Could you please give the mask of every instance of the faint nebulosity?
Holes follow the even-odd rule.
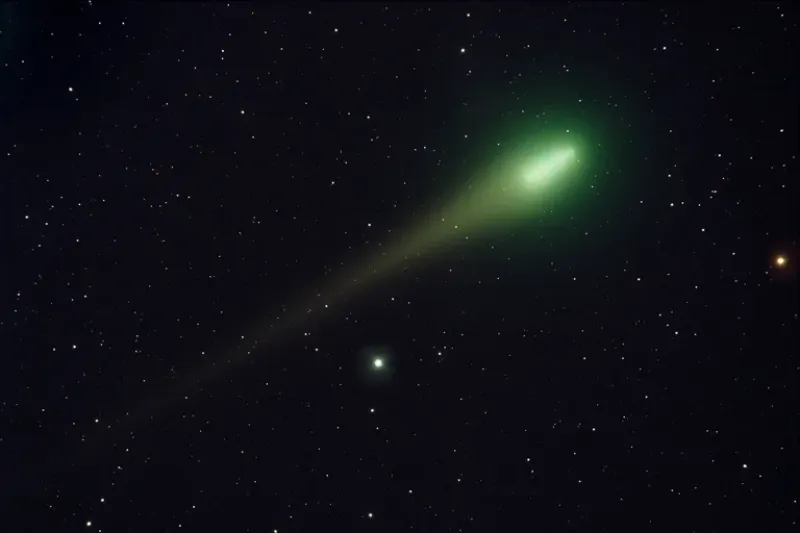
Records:
[[[21,3],[0,4],[0,193],[5,254],[0,389],[0,509],[3,532],[133,531],[248,532],[795,531],[798,517],[797,420],[797,15],[787,2],[706,6],[592,3],[213,3],[111,4],[85,1],[43,8]]]

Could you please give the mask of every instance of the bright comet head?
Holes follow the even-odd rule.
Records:
[[[576,161],[576,152],[574,148],[570,147],[555,149],[546,153],[538,155],[535,159],[523,167],[521,176],[524,183],[528,186],[537,187],[547,185],[553,178],[567,170]]]

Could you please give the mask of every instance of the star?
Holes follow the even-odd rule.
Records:
[[[380,369],[384,367],[384,362],[382,358],[378,357],[376,357],[373,361],[373,367],[376,369]]]
[[[782,268],[786,266],[788,262],[787,257],[783,255],[779,255],[774,258],[774,263],[777,268]]]

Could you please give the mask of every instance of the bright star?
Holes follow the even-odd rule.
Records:
[[[775,259],[775,263],[776,267],[781,268],[782,268],[787,265],[787,260],[786,256],[782,255],[778,255]]]
[[[379,369],[383,367],[384,366],[384,362],[382,358],[375,358],[373,361],[373,367],[377,369]]]

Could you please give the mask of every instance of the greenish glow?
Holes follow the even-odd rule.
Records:
[[[163,406],[169,401],[178,403],[184,400],[188,389],[195,390],[198,384],[220,377],[224,372],[249,359],[257,349],[262,349],[283,336],[331,313],[342,313],[343,304],[396,274],[409,268],[420,258],[437,258],[459,243],[473,244],[487,233],[509,228],[515,223],[554,213],[575,212],[575,202],[572,198],[581,183],[581,176],[593,162],[596,152],[583,136],[570,127],[524,133],[525,127],[507,137],[513,139],[510,143],[498,142],[482,159],[489,161],[464,179],[463,186],[443,205],[427,211],[427,215],[416,215],[407,226],[391,233],[394,240],[373,248],[354,258],[338,273],[325,277],[309,287],[306,294],[300,294],[288,313],[281,312],[270,320],[263,318],[257,321],[225,355],[226,366],[215,361],[189,374],[170,395],[155,398],[154,405]],[[395,364],[390,352],[369,350],[364,352],[361,368],[371,381],[384,382],[392,377]],[[566,210],[565,199],[573,207]]]
[[[569,147],[568,148],[558,149],[537,158],[522,169],[522,179],[526,185],[536,187],[546,185],[554,178],[559,176],[565,170],[575,161],[576,153],[573,148]]]

